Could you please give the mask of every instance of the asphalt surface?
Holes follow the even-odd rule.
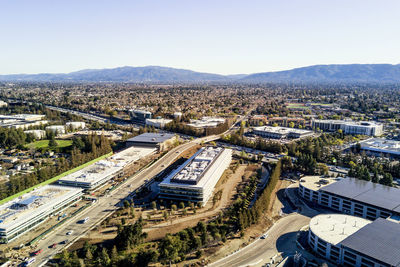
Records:
[[[301,205],[301,214],[297,212],[292,213],[283,217],[274,223],[274,224],[266,233],[269,235],[264,239],[260,238],[236,252],[208,265],[209,267],[226,266],[233,267],[256,266],[262,266],[270,262],[272,258],[276,256],[278,253],[282,253],[283,258],[294,253],[299,250],[296,245],[296,236],[298,231],[304,226],[309,224],[310,219],[319,213],[305,205]],[[294,189],[288,192],[291,198],[296,198]],[[297,184],[293,184],[291,187],[297,186]]]
[[[35,264],[38,266],[42,265],[46,262],[53,256],[67,247],[82,236],[89,230],[96,226],[106,217],[114,212],[118,208],[117,204],[134,190],[142,185],[147,180],[149,180],[157,174],[169,166],[172,162],[178,158],[183,151],[190,148],[203,140],[207,141],[214,137],[209,137],[205,139],[196,139],[196,140],[179,146],[173,149],[149,167],[135,174],[127,180],[116,189],[105,196],[98,198],[97,202],[93,204],[88,208],[81,212],[76,217],[72,218],[49,234],[44,237],[38,244],[36,250],[43,249],[43,252],[36,256],[36,260]],[[89,221],[83,224],[78,222],[89,216]],[[67,244],[60,244],[63,240],[68,240]],[[70,231],[74,231],[70,236],[65,234]],[[49,248],[53,244],[57,244],[55,248]]]

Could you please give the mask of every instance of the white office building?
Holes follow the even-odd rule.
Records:
[[[11,241],[45,221],[51,215],[69,206],[74,202],[80,199],[82,193],[82,189],[76,188],[51,185],[47,185],[36,189],[22,196],[8,202],[0,206],[0,242],[7,243]]]
[[[134,147],[130,147],[103,160],[101,160],[82,169],[66,176],[58,180],[57,183],[61,185],[79,187],[83,188],[86,190],[93,190],[104,184],[111,179],[120,177],[124,175],[124,168],[128,166],[132,163],[142,158],[155,152],[157,148]]]
[[[369,154],[380,156],[381,154],[386,155],[393,157],[400,157],[400,141],[393,140],[389,140],[382,138],[371,138],[360,142],[361,148],[361,150],[365,151],[368,155]]]
[[[153,126],[153,127],[161,129],[165,127],[168,123],[172,122],[172,120],[170,119],[159,118],[157,119],[146,119],[145,123],[147,127],[148,126]]]
[[[44,129],[47,131],[54,133],[56,135],[58,135],[65,134],[66,130],[65,132],[65,126],[63,125],[50,125],[52,126],[48,126]]]
[[[258,127],[254,127],[253,129],[253,133],[260,136],[265,138],[280,139],[287,138],[294,139],[301,138],[313,135],[313,131],[306,130],[294,128],[281,127],[277,126],[278,127],[268,126],[262,126]]]
[[[339,120],[313,120],[312,125],[313,129],[319,129],[323,131],[329,131],[333,132],[341,129],[344,134],[361,135],[375,136],[379,136],[383,134],[383,125],[375,122],[363,121]]]
[[[205,147],[198,151],[182,165],[172,172],[159,186],[160,191],[159,196],[161,199],[165,199],[181,201],[199,202],[203,205],[205,205],[211,196],[215,186],[225,170],[229,167],[231,160],[232,150],[219,147]]]
[[[190,123],[186,125],[196,128],[212,128],[217,126],[225,122],[225,120],[224,118],[212,117],[202,117],[202,119],[198,120],[193,120],[195,119],[190,120]]]
[[[78,122],[67,122],[66,125],[67,129],[76,130],[80,129],[84,129],[86,127],[86,123],[84,122],[80,122],[76,121]]]

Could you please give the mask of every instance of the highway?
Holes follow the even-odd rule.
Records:
[[[191,142],[183,144],[174,148],[153,164],[147,168],[140,171],[128,179],[116,189],[105,196],[98,198],[98,201],[85,210],[80,213],[75,217],[70,219],[65,223],[46,236],[39,242],[36,250],[43,249],[42,253],[36,256],[36,264],[40,266],[46,263],[50,258],[70,245],[79,238],[85,235],[86,232],[98,225],[99,225],[102,220],[113,213],[118,208],[117,204],[134,190],[142,185],[145,180],[149,180],[157,174],[167,168],[172,162],[178,158],[183,151],[192,147],[200,142],[211,140],[218,137],[208,137],[203,139],[197,139]],[[77,222],[84,219],[86,217],[90,218],[87,223],[83,224]],[[68,240],[67,244],[60,244],[63,240]],[[70,236],[65,234],[70,231],[74,231]],[[55,248],[48,248],[55,243],[57,244]]]

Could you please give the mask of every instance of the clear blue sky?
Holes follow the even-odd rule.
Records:
[[[317,64],[346,63],[400,63],[400,0],[278,0],[274,1],[230,0],[133,0],[129,1],[109,0],[48,0],[0,0],[0,74],[21,73],[68,72],[89,68],[109,68],[121,66],[135,66],[156,65],[190,69],[198,71],[226,74],[264,72]]]

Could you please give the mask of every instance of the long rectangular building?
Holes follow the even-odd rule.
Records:
[[[11,241],[45,221],[49,216],[67,207],[77,200],[79,200],[82,195],[82,189],[78,188],[50,185],[46,185],[8,202],[0,206],[0,243],[7,243]]]
[[[328,131],[332,132],[336,131],[340,129],[346,134],[358,135],[379,136],[383,134],[383,125],[375,122],[365,121],[338,120],[313,120],[312,125],[313,129],[319,129],[323,131]]]
[[[269,126],[261,126],[259,127],[254,127],[253,129],[253,133],[262,137],[269,138],[278,139],[287,138],[291,138],[295,139],[310,136],[313,134],[313,131],[306,130],[293,128],[282,127],[276,126],[277,127]]]
[[[370,138],[370,139],[360,142],[361,148],[361,150],[365,151],[367,154],[380,155],[387,155],[391,157],[396,157],[396,158],[400,157],[400,141],[393,140],[389,140],[382,138]]]
[[[215,186],[226,168],[228,168],[231,161],[232,150],[219,147],[205,147],[207,148],[202,148],[197,152],[182,165],[172,172],[159,186],[160,191],[159,198],[182,201],[198,202],[205,205],[211,196]]]
[[[157,150],[154,148],[136,147],[130,147],[103,160],[97,162],[80,170],[66,176],[58,180],[58,184],[68,186],[80,187],[88,190],[92,190],[104,184],[108,181],[114,178],[120,177],[123,173],[125,167],[138,160],[142,158],[155,152]]]

